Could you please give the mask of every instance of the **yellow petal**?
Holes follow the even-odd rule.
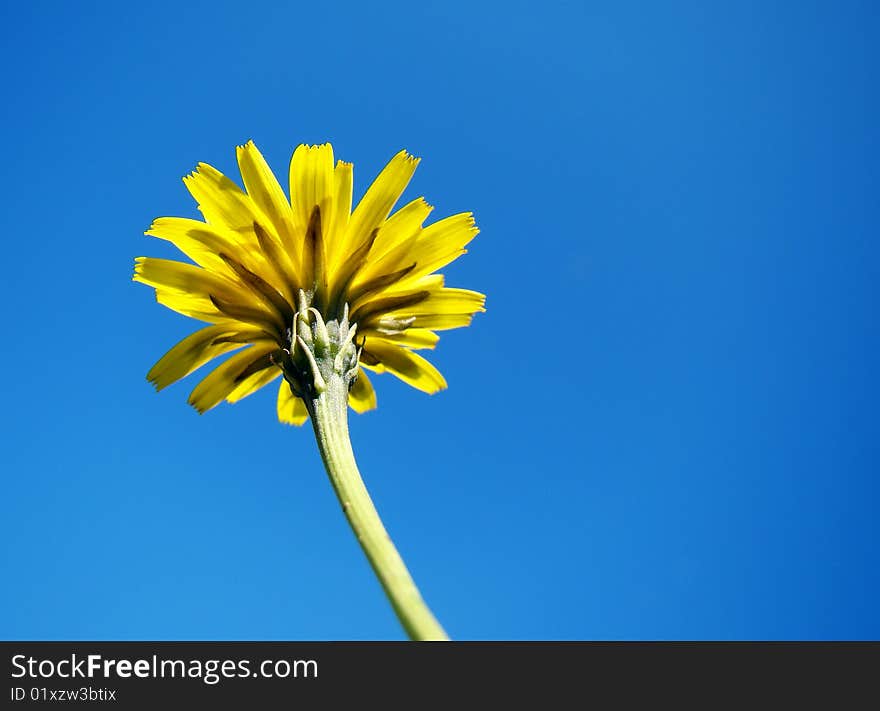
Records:
[[[282,245],[282,252],[286,254],[282,262],[275,262],[278,269],[294,278],[300,275],[301,267],[299,260],[300,239],[295,231],[292,212],[289,202],[277,180],[262,155],[251,140],[243,146],[237,146],[236,153],[240,172],[247,191],[246,199],[251,205],[250,216],[247,221],[234,226],[235,229],[257,236],[254,231],[255,223]]]
[[[334,199],[328,234],[331,254],[335,254],[337,247],[342,240],[350,217],[353,188],[353,164],[339,160],[334,171]]]
[[[244,299],[248,298],[244,290],[231,281],[197,266],[177,261],[147,257],[136,257],[134,280],[151,286],[174,290],[192,294],[214,294],[230,299],[240,298]]]
[[[234,322],[227,315],[219,311],[207,296],[189,294],[177,291],[166,290],[161,288],[156,288],[156,299],[158,303],[180,314],[203,321],[216,324]],[[251,324],[240,324],[245,328]]]
[[[280,368],[276,364],[271,364],[270,366],[249,376],[245,379],[226,397],[226,401],[230,403],[235,403],[254,393],[265,386],[269,384],[282,375]]]
[[[391,160],[372,183],[351,216],[341,248],[347,253],[353,252],[369,240],[373,232],[380,227],[407,186],[420,160],[409,155],[406,151],[399,151]]]
[[[415,261],[417,265],[414,271],[406,277],[409,279],[416,279],[421,276],[436,271],[466,252],[464,248],[480,231],[475,225],[472,213],[462,213],[441,220],[430,225],[423,230],[406,256],[406,261]]]
[[[226,325],[214,325],[200,330],[188,336],[174,346],[152,367],[147,375],[147,379],[155,385],[156,389],[160,390],[183,378],[212,359],[230,351],[241,348],[249,342],[267,338],[259,331],[242,331],[230,328]]]
[[[349,393],[349,404],[353,410],[359,413],[363,413],[376,408],[377,402],[375,392],[371,383],[363,369],[359,369],[358,375]]]
[[[386,370],[412,386],[427,393],[431,394],[448,387],[445,379],[433,365],[422,357],[399,346],[376,340],[366,342],[364,350],[380,361]]]
[[[237,281],[248,289],[265,307],[267,311],[273,312],[280,318],[282,323],[287,324],[291,322],[294,311],[290,301],[283,296],[275,287],[256,272],[249,269],[238,260],[222,252],[219,257],[233,272]]]
[[[226,227],[232,230],[245,232],[250,229],[254,221],[266,221],[256,204],[230,179],[208,164],[200,162],[195,171],[183,179],[187,188],[197,202],[200,210],[209,223]]]
[[[283,237],[294,235],[291,207],[278,181],[252,140],[245,145],[236,147],[237,160],[244,184],[248,194],[254,202],[269,219]]]
[[[245,263],[253,270],[265,271],[265,262],[256,257],[254,248],[247,249],[234,241],[238,235],[230,232],[221,227],[215,227],[202,221],[173,217],[162,217],[155,220],[145,234],[167,241],[176,246],[185,255],[204,268],[233,281],[237,281],[236,275],[220,257],[220,253],[235,254],[240,262]]]
[[[469,326],[473,318],[473,314],[467,313],[460,314],[427,314],[415,315],[412,326],[417,327],[434,330],[447,330]],[[381,327],[382,323],[381,317],[377,322],[376,326]]]
[[[377,284],[387,284],[407,278],[417,266],[415,258],[410,258],[409,254],[422,231],[421,225],[433,208],[419,197],[405,206],[392,215],[379,230],[375,241],[370,251],[369,259],[354,278],[349,289],[355,299],[370,291]]]
[[[401,275],[392,289],[402,289],[413,288],[411,284],[440,269],[466,252],[464,248],[478,233],[471,213],[463,213],[439,221],[415,233],[411,239],[402,240],[381,259],[374,261],[359,274],[359,279],[380,274],[393,273],[406,267],[407,271]],[[358,282],[354,282],[352,291],[365,288]]]
[[[188,400],[201,414],[214,407],[233,392],[241,383],[244,379],[243,375],[252,366],[270,353],[278,349],[277,344],[264,342],[255,344],[245,350],[233,355],[215,369],[195,387]]]
[[[248,289],[225,278],[196,266],[170,260],[142,257],[137,257],[133,280],[156,287],[158,300],[160,291],[165,293],[174,292],[187,295],[183,302],[189,302],[191,306],[206,314],[212,313],[211,305],[228,318],[242,321],[283,333],[286,327],[283,319],[277,312],[269,308]]]
[[[420,232],[423,224],[434,208],[420,196],[392,214],[380,228],[376,241],[371,252],[371,257],[377,264],[387,253],[401,244],[415,238]]]
[[[279,421],[283,423],[299,426],[303,424],[308,418],[308,413],[305,405],[302,400],[294,395],[291,390],[289,384],[286,380],[282,380],[279,389],[277,401],[277,413]]]
[[[259,223],[253,223],[253,232],[259,245],[259,250],[251,264],[265,265],[265,270],[259,266],[253,269],[257,274],[272,275],[271,277],[265,276],[266,280],[275,285],[291,306],[297,303],[294,295],[298,287],[303,285],[290,254],[274,230],[268,230]]]
[[[457,314],[466,313],[470,314],[484,311],[485,295],[470,290],[454,288],[444,288],[430,292],[428,297],[410,306],[404,307],[389,314],[393,316],[402,316],[436,314]]]
[[[167,286],[157,277],[162,276],[161,269],[155,270],[152,265],[156,261],[164,262],[168,260],[153,260],[148,258],[140,257],[135,260],[134,281],[146,284],[155,288],[157,301],[162,304],[182,314],[205,321],[215,323],[229,318],[220,312],[211,300],[209,291],[204,288],[195,289],[191,291],[182,290],[179,286],[179,280],[172,280],[172,286]],[[208,273],[195,267],[188,265],[194,271]]]
[[[435,292],[442,290],[445,284],[445,278],[443,274],[436,273],[434,274],[424,275],[416,279],[411,279],[407,276],[405,282],[398,282],[391,284],[367,299],[370,300],[377,297],[394,296],[407,293],[411,293],[416,290]]]
[[[300,145],[294,152],[290,162],[289,175],[292,210],[297,235],[304,235],[311,219],[314,207],[319,207],[326,238],[333,210],[335,194],[334,160],[332,146],[328,143],[314,146]]]
[[[351,319],[356,322],[370,323],[379,316],[389,313],[399,314],[409,310],[419,303],[427,299],[434,293],[442,290],[444,282],[443,274],[435,274],[423,277],[418,280],[402,285],[394,283],[384,288],[372,290],[361,294],[355,293],[350,296],[351,310]]]
[[[370,341],[379,340],[413,349],[434,349],[440,337],[431,330],[421,328],[408,328],[401,333],[384,333],[374,328],[366,328],[358,331],[358,342],[363,337]]]

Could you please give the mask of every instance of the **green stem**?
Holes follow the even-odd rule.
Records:
[[[448,637],[422,598],[409,572],[384,527],[360,475],[351,446],[347,422],[348,390],[344,377],[334,374],[326,380],[326,390],[313,399],[306,401],[323,461],[342,508],[357,538],[404,629],[412,640],[448,640]]]

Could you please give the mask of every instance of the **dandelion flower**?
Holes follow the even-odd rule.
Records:
[[[435,272],[465,252],[465,246],[478,232],[471,213],[458,214],[423,226],[433,208],[420,197],[390,214],[420,162],[402,150],[390,160],[352,212],[352,164],[334,160],[332,145],[298,146],[290,162],[290,201],[252,141],[236,149],[245,191],[213,167],[202,162],[184,181],[206,221],[167,216],[155,220],[146,234],[171,242],[195,264],[145,257],[137,257],[134,279],[155,288],[157,300],[168,308],[211,324],[180,341],[149,371],[148,379],[160,390],[222,355],[239,350],[200,381],[188,400],[201,413],[225,401],[236,402],[279,379],[277,415],[285,423],[302,424],[308,416],[308,379],[297,376],[298,329],[294,319],[344,326],[360,355],[349,397],[349,405],[359,413],[376,407],[376,395],[365,370],[391,373],[417,389],[431,394],[446,387],[446,380],[429,361],[414,351],[435,348],[439,331],[468,325],[475,312],[483,311],[483,294],[444,286],[444,276]],[[303,363],[310,366],[306,349]]]
[[[170,217],[157,218],[146,233],[175,245],[191,262],[137,257],[134,280],[153,287],[159,304],[209,324],[182,340],[163,356],[148,373],[148,379],[160,390],[221,356],[233,353],[197,384],[188,400],[201,413],[225,401],[233,403],[278,380],[277,412],[280,422],[299,425],[311,418],[322,458],[347,516],[406,631],[415,639],[443,639],[446,635],[430,613],[384,529],[360,477],[348,438],[347,407],[361,413],[376,407],[376,395],[366,371],[391,374],[419,390],[432,394],[446,387],[443,375],[417,351],[436,347],[439,331],[469,325],[474,314],[483,310],[485,296],[474,291],[446,287],[440,270],[461,255],[478,232],[471,213],[461,213],[424,225],[433,208],[421,197],[392,212],[420,161],[403,150],[392,158],[352,211],[352,164],[335,160],[331,144],[297,147],[290,162],[287,195],[252,141],[236,150],[244,189],[205,162],[183,180],[205,220]]]

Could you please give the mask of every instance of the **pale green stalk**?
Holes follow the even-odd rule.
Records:
[[[334,373],[325,379],[326,389],[307,403],[321,456],[344,513],[406,632],[412,640],[448,640],[447,635],[427,606],[383,524],[359,473],[350,441],[347,418],[348,404],[348,384],[342,375]]]

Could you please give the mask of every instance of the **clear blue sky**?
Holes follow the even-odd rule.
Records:
[[[464,639],[880,638],[878,362],[878,12],[872,2],[252,3],[3,3],[3,231],[3,369],[0,637],[46,639],[397,639],[402,635],[342,516],[320,463],[310,430],[278,425],[271,391],[199,416],[185,402],[192,378],[157,395],[144,379],[150,365],[196,324],[155,304],[150,289],[130,282],[134,256],[172,254],[142,233],[156,215],[198,216],[180,178],[202,160],[234,175],[234,146],[252,138],[281,174],[297,143],[332,141],[338,156],[354,162],[356,193],[400,147],[424,157],[407,196],[425,195],[440,215],[473,209],[482,231],[467,255],[446,270],[448,283],[488,293],[488,309],[469,329],[446,333],[433,356],[451,387],[430,398],[386,376],[376,377],[380,409],[352,420],[354,445],[377,504],[428,600],[453,637]]]

